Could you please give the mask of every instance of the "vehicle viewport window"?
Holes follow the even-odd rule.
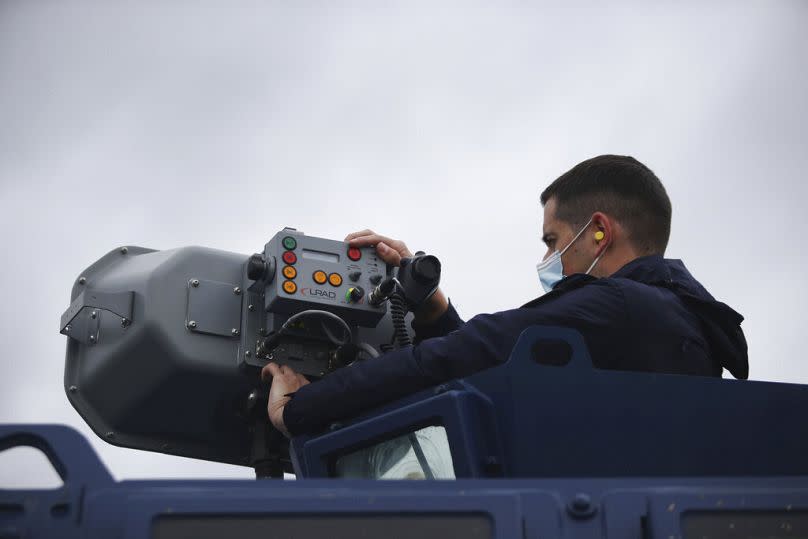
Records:
[[[345,478],[386,479],[455,479],[451,453],[445,428],[441,426],[429,426],[341,457],[337,460],[335,465],[336,477]]]

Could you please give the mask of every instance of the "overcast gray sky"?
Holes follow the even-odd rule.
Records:
[[[442,258],[444,288],[464,317],[518,306],[541,293],[534,266],[541,257],[539,192],[553,179],[583,159],[604,153],[632,154],[652,168],[667,187],[675,210],[668,256],[681,259],[715,296],[744,314],[752,379],[808,384],[803,341],[807,292],[804,276],[808,151],[808,5],[805,1],[713,2],[341,2],[6,2],[0,3],[0,224],[4,233],[0,422],[68,423],[85,434],[117,478],[166,477],[252,477],[252,470],[112,447],[94,436],[67,401],[62,384],[65,340],[56,327],[78,273],[109,250],[124,243],[160,249],[199,244],[249,255],[285,225],[336,239],[368,226]],[[500,275],[490,271],[493,251],[507,254]],[[0,480],[17,472],[0,466]]]

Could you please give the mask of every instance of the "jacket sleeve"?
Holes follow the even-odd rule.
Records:
[[[466,323],[460,317],[449,299],[447,310],[439,317],[435,320],[429,323],[419,323],[414,320],[411,322],[411,326],[415,333],[413,342],[417,345],[422,341],[427,339],[444,336],[461,327]]]
[[[374,359],[355,364],[336,371],[318,381],[300,388],[284,409],[284,424],[292,435],[320,430],[329,423],[341,418],[349,417],[385,403],[454,378],[461,378],[506,361],[521,332],[529,326],[539,324],[567,325],[579,329],[588,324],[613,318],[618,305],[623,306],[612,287],[584,287],[601,289],[582,297],[583,289],[562,296],[538,307],[523,308],[476,316],[457,329],[444,336],[423,340],[420,344],[395,350]]]

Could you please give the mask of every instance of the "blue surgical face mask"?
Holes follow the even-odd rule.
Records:
[[[582,234],[592,222],[591,218],[576,235],[569,244],[560,251],[556,250],[548,257],[536,265],[540,283],[546,292],[550,292],[557,283],[565,277],[561,257]],[[593,262],[587,270],[585,274],[589,274],[601,257],[603,252]]]

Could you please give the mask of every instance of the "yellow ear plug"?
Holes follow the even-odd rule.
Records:
[[[594,236],[596,240],[596,241],[600,241],[604,239],[605,235],[603,231],[597,231]]]

